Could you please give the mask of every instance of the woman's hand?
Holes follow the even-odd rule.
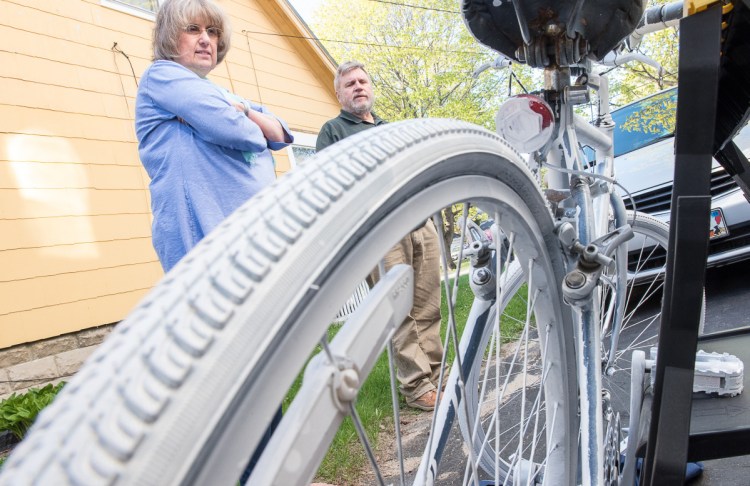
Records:
[[[249,119],[257,124],[260,128],[266,139],[272,142],[289,142],[290,140],[285,140],[285,133],[280,122],[274,117],[256,111],[250,108],[246,113]]]
[[[290,142],[290,140],[286,140],[284,131],[279,121],[275,118],[269,115],[256,111],[249,107],[240,103],[232,103],[232,106],[239,111],[244,113],[248,118],[259,126],[266,139],[272,142]]]

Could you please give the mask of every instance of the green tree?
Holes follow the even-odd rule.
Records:
[[[676,26],[648,34],[643,38],[637,50],[658,62],[664,68],[661,74],[651,66],[638,62],[632,62],[615,70],[610,77],[611,81],[611,98],[614,104],[620,106],[654,93],[677,85],[677,75],[679,32]],[[668,3],[670,0],[649,0],[647,7]]]
[[[355,59],[364,63],[373,79],[376,97],[375,111],[382,117],[391,121],[427,117],[445,117],[465,120],[494,130],[494,117],[498,106],[506,96],[509,71],[488,71],[476,78],[471,75],[477,67],[494,59],[495,54],[482,46],[473,38],[464,24],[454,0],[409,0],[408,6],[367,0],[324,0],[312,22],[313,30],[337,62],[342,62]],[[528,80],[528,74],[522,71],[519,76]]]
[[[480,66],[495,59],[496,53],[480,45],[472,36],[465,25],[454,0],[416,0],[389,2],[366,0],[324,0],[314,16],[311,25],[314,32],[337,62],[357,60],[365,64],[373,80],[376,100],[374,110],[381,117],[390,121],[428,117],[459,119],[481,125],[490,130],[495,130],[495,114],[501,102],[507,98],[510,84],[514,94],[521,92],[520,85],[531,86],[531,71],[523,65],[515,65],[511,68],[521,83],[511,82],[511,70],[487,70],[477,77],[472,74]],[[461,204],[444,213],[444,240],[449,248]]]

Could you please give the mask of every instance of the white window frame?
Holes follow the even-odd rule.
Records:
[[[293,168],[297,166],[297,162],[294,155],[293,150],[293,146],[297,146],[310,148],[315,149],[317,139],[317,135],[301,132],[291,131],[294,138],[294,142],[286,148],[287,152],[290,163],[290,167]]]
[[[129,4],[124,1],[114,0],[100,0],[100,5],[125,13],[148,20],[155,20],[156,13],[151,11],[139,8]],[[157,0],[157,3],[161,3],[161,0]]]

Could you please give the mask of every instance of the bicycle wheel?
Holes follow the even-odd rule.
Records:
[[[630,357],[633,351],[640,350],[649,356],[658,343],[663,281],[666,268],[666,255],[669,233],[668,225],[645,214],[629,212],[628,217],[635,236],[628,244],[626,306],[620,323],[621,329],[610,361],[608,351],[611,343],[615,304],[613,287],[618,280],[612,275],[604,275],[601,287],[601,307],[603,346],[603,363],[608,371],[603,378],[603,387],[607,393],[605,407],[608,439],[605,445],[605,477],[612,480],[619,471],[620,422],[628,425],[630,404],[631,370]],[[512,380],[507,381],[505,389],[486,385],[496,381],[496,376],[516,376],[519,380],[532,374],[541,383],[540,350],[535,335],[523,349],[519,347],[520,342],[509,339],[495,328],[487,327],[477,346],[485,352],[476,354],[477,363],[472,366],[467,381],[469,418],[461,429],[468,440],[467,424],[476,424],[471,442],[485,472],[492,474],[499,458],[498,466],[504,475],[520,467],[528,474],[530,468],[544,458],[544,444],[539,444],[541,450],[523,459],[525,465],[519,467],[517,449],[533,443],[534,435],[530,430],[519,431],[517,427],[498,427],[502,423],[528,423],[536,420],[533,415],[519,420],[508,420],[506,416],[521,413],[524,403],[527,411],[532,409],[540,388],[536,383],[514,390]],[[518,292],[525,281],[519,264],[504,273],[503,292],[499,305],[502,320],[517,320],[517,313],[509,311],[514,298],[525,304],[527,292]],[[502,407],[487,406],[497,399],[498,394],[501,398]],[[499,367],[507,371],[498,372]]]
[[[304,382],[249,479],[251,484],[308,484],[336,430],[353,405],[359,386],[411,304],[409,267],[394,267],[370,293],[321,354],[304,366],[342,304],[394,244],[421,222],[455,202],[482,205],[514,243],[511,254],[521,267],[534,304],[527,328],[541,327],[545,380],[546,416],[544,469],[555,484],[574,482],[577,459],[577,412],[572,322],[561,302],[559,283],[564,273],[563,258],[543,196],[524,162],[503,140],[479,127],[448,120],[419,120],[386,125],[349,138],[325,150],[256,196],[215,230],[170,272],[101,346],[38,421],[5,465],[0,483],[87,484],[234,484],[294,380],[304,368]],[[435,432],[435,442],[446,438],[441,432]]]
[[[460,420],[464,440],[473,446],[475,454],[483,471],[497,483],[508,484],[541,484],[547,475],[545,464],[548,446],[546,441],[539,439],[545,436],[547,404],[552,403],[543,392],[549,372],[539,330],[527,325],[536,318],[529,312],[531,299],[527,289],[521,289],[527,283],[521,267],[515,260],[503,274],[499,304],[491,308],[488,320],[497,324],[482,328],[474,365],[468,370],[466,382],[467,395],[466,420]],[[499,321],[495,314],[501,308]],[[466,332],[463,339],[470,339]]]
[[[601,313],[603,317],[602,328],[604,371],[602,381],[605,398],[604,410],[606,431],[605,448],[605,479],[615,484],[622,467],[620,459],[625,451],[619,438],[623,435],[636,445],[628,450],[635,462],[646,438],[639,435],[650,421],[650,412],[641,412],[643,402],[651,391],[651,373],[641,383],[640,370],[636,382],[639,395],[633,396],[631,378],[634,353],[640,353],[648,359],[655,360],[659,337],[663,290],[666,268],[669,228],[667,224],[644,213],[628,211],[627,220],[632,226],[635,236],[627,245],[627,284],[625,306],[617,339],[613,340],[615,327],[608,317],[614,314],[613,290],[615,279],[606,279],[602,289],[603,296]],[[705,296],[704,292],[700,320],[700,333],[703,329],[705,313]],[[621,433],[620,424],[628,429],[626,434]],[[636,412],[631,418],[631,409]]]
[[[666,272],[666,257],[669,234],[668,224],[642,213],[635,213],[628,211],[628,220],[631,224],[635,236],[628,244],[628,257],[627,266],[628,272],[625,311],[620,325],[619,338],[612,350],[613,326],[608,319],[612,314],[611,286],[615,285],[613,279],[606,279],[603,288],[602,309],[601,314],[603,318],[602,327],[603,351],[605,355],[606,368],[603,378],[603,387],[609,392],[614,410],[620,412],[623,419],[627,419],[628,415],[630,388],[630,356],[634,350],[643,350],[646,356],[651,356],[651,349],[656,347],[658,343],[663,285]]]

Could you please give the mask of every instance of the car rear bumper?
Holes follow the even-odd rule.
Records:
[[[725,265],[750,258],[750,203],[745,198],[739,188],[723,195],[714,197],[711,203],[713,208],[721,208],[729,231],[728,235],[709,241],[709,256],[707,262],[707,267],[713,267]],[[668,212],[651,214],[656,218],[668,222],[670,216]],[[706,227],[708,231],[708,221]]]

